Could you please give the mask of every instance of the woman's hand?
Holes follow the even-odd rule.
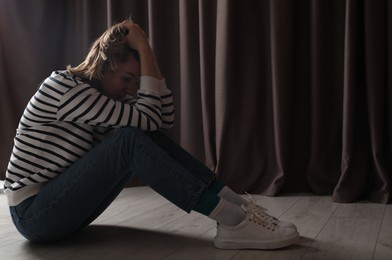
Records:
[[[149,49],[151,48],[148,40],[146,36],[144,31],[136,24],[128,21],[123,21],[122,25],[126,31],[126,42],[129,47],[138,51],[138,52],[145,51],[146,48]]]
[[[140,59],[141,75],[144,76],[152,76],[160,80],[163,79],[153,51],[145,34],[143,30],[136,24],[127,20],[122,24],[127,33],[126,34],[126,42],[129,47],[138,51]]]

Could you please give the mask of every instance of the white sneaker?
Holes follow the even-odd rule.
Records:
[[[226,226],[219,224],[217,228],[217,234],[214,240],[214,247],[222,249],[275,249],[288,246],[299,240],[299,233],[295,228],[280,226],[266,218],[262,217],[250,207],[242,205],[242,209],[246,212],[246,219],[236,226]]]
[[[269,221],[273,222],[277,225],[281,227],[288,227],[292,228],[297,229],[295,225],[292,223],[284,221],[282,221],[273,216],[269,215],[266,211],[268,210],[262,207],[263,206],[258,205],[256,201],[250,194],[245,192],[248,196],[248,200],[247,198],[249,204],[246,206],[248,207],[254,212],[258,214],[260,217],[264,218]]]

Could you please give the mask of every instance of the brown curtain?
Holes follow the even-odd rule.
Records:
[[[7,164],[17,123],[24,107],[42,79],[55,69],[63,69],[68,64],[76,65],[82,60],[91,42],[111,23],[121,21],[130,15],[148,34],[166,79],[174,94],[178,124],[168,134],[213,170],[230,186],[239,192],[245,191],[273,196],[287,192],[313,192],[317,194],[331,194],[335,202],[351,202],[361,199],[369,199],[381,203],[389,203],[391,198],[392,99],[391,82],[392,5],[390,1],[356,0],[186,0],[152,0],[148,1],[126,0],[65,0],[61,1],[39,0],[0,0],[0,123],[0,140],[1,144],[0,167],[2,177]]]

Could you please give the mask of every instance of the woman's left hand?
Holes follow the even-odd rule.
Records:
[[[126,37],[126,42],[129,47],[138,51],[139,52],[144,51],[146,48],[151,49],[148,39],[145,34],[145,33],[139,26],[139,25],[134,23],[127,20],[122,23],[122,25],[127,32]]]

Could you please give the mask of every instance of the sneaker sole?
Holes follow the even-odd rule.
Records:
[[[283,239],[278,239],[266,241],[260,240],[261,241],[247,240],[222,240],[215,238],[214,242],[214,246],[217,248],[222,249],[276,249],[286,247],[290,245],[291,245],[299,240],[299,233],[296,233],[289,237],[287,237]]]

